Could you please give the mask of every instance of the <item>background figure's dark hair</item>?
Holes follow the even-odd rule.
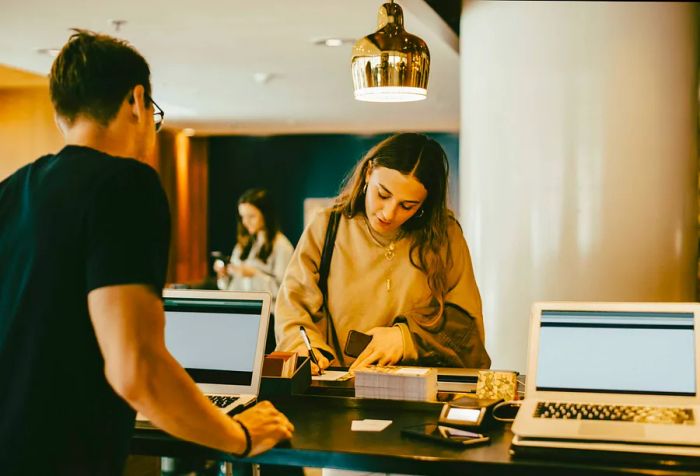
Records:
[[[258,257],[261,261],[265,263],[272,252],[273,246],[273,242],[278,232],[279,228],[276,212],[270,193],[266,189],[256,188],[245,191],[240,197],[237,204],[249,204],[257,208],[262,214],[264,221],[263,229],[265,240],[260,250]],[[241,246],[242,250],[241,255],[241,260],[245,260],[249,254],[256,237],[250,235],[243,224],[241,216],[237,212],[237,244]]]
[[[424,135],[415,133],[402,133],[391,136],[373,147],[361,160],[347,179],[341,192],[334,206],[350,218],[359,213],[365,214],[366,175],[375,167],[385,167],[416,178],[426,189],[428,193],[421,207],[401,228],[412,238],[410,255],[411,263],[426,274],[431,291],[440,311],[436,317],[436,321],[440,319],[444,305],[444,297],[447,292],[447,270],[453,266],[448,235],[448,225],[453,216],[447,205],[449,162],[444,150],[436,141]]]
[[[64,46],[52,65],[50,76],[50,92],[53,105],[57,113],[72,123],[78,115],[86,115],[105,126],[115,117],[128,93],[137,85],[143,85],[147,97],[151,97],[150,73],[149,66],[143,57],[126,42],[112,37],[83,30],[74,30],[75,32]]]

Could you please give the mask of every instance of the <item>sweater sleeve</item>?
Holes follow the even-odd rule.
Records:
[[[323,316],[323,297],[318,285],[320,260],[329,214],[328,210],[317,214],[302,235],[297,246],[292,255],[278,294],[275,311],[275,331],[277,342],[277,349],[285,351],[296,351],[305,348],[299,332],[299,326],[304,326],[314,347],[318,348],[331,355],[335,356],[331,346],[327,343],[321,328],[317,323]]]
[[[394,320],[394,324],[401,324],[407,327],[412,338],[415,351],[407,354],[408,360],[414,356],[420,361],[449,366],[482,366],[487,362],[483,356],[465,357],[466,348],[472,345],[476,347],[475,353],[482,349],[485,342],[481,299],[475,279],[468,247],[458,224],[454,220],[449,229],[450,250],[452,257],[452,266],[447,275],[448,288],[445,298],[445,310],[438,320],[438,307],[436,303],[426,308],[410,310]]]
[[[475,277],[470,253],[461,228],[455,220],[450,228],[450,235],[451,251],[453,259],[453,265],[448,274],[448,280],[449,286],[445,302],[456,305],[466,311],[473,319],[482,342],[485,342],[485,331],[483,321],[482,301]]]
[[[267,291],[276,299],[288,265],[292,256],[294,249],[288,239],[279,233],[275,239],[271,254],[268,259],[270,263],[271,270],[269,271],[256,267],[255,264],[251,264],[257,272],[254,278],[256,282],[255,290]]]

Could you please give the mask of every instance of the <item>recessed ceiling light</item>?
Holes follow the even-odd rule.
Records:
[[[57,57],[60,52],[60,48],[37,48],[35,51],[40,54],[46,55],[50,56],[54,58]]]
[[[342,46],[343,42],[342,39],[336,38],[329,38],[325,40],[325,45],[329,47],[335,47]]]
[[[277,76],[276,74],[267,72],[258,72],[253,74],[253,77],[254,81],[260,84],[265,84],[269,82],[269,81]]]
[[[184,128],[182,131],[182,133],[186,136],[190,137],[195,135],[196,132],[195,129],[191,128]]]
[[[331,47],[339,47],[345,45],[354,43],[355,41],[354,39],[344,38],[330,37],[328,38],[320,38],[312,40],[315,45]]]
[[[115,32],[120,32],[123,26],[128,23],[127,20],[121,19],[109,19],[108,22],[111,25]]]

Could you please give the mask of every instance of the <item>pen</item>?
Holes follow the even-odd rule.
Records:
[[[312,362],[317,365],[319,370],[319,374],[323,374],[323,370],[321,368],[313,350],[311,344],[310,340],[308,336],[304,327],[300,326],[299,330],[303,341],[309,353],[309,356]]]

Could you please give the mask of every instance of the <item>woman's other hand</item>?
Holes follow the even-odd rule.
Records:
[[[238,268],[238,272],[244,277],[252,277],[257,273],[257,269],[251,266],[245,264],[241,264]]]
[[[253,407],[239,414],[234,417],[246,426],[250,434],[251,440],[251,446],[250,457],[261,453],[275,446],[279,441],[291,438],[294,428],[292,423],[268,401],[262,401]]]
[[[382,366],[397,364],[403,356],[403,338],[401,330],[394,325],[393,327],[375,327],[366,333],[374,337],[351,366],[350,370],[368,365],[375,364]]]
[[[254,276],[257,272],[256,268],[245,264],[241,264],[237,265],[233,264],[228,264],[226,268],[229,275],[233,275],[243,277],[250,277]]]

